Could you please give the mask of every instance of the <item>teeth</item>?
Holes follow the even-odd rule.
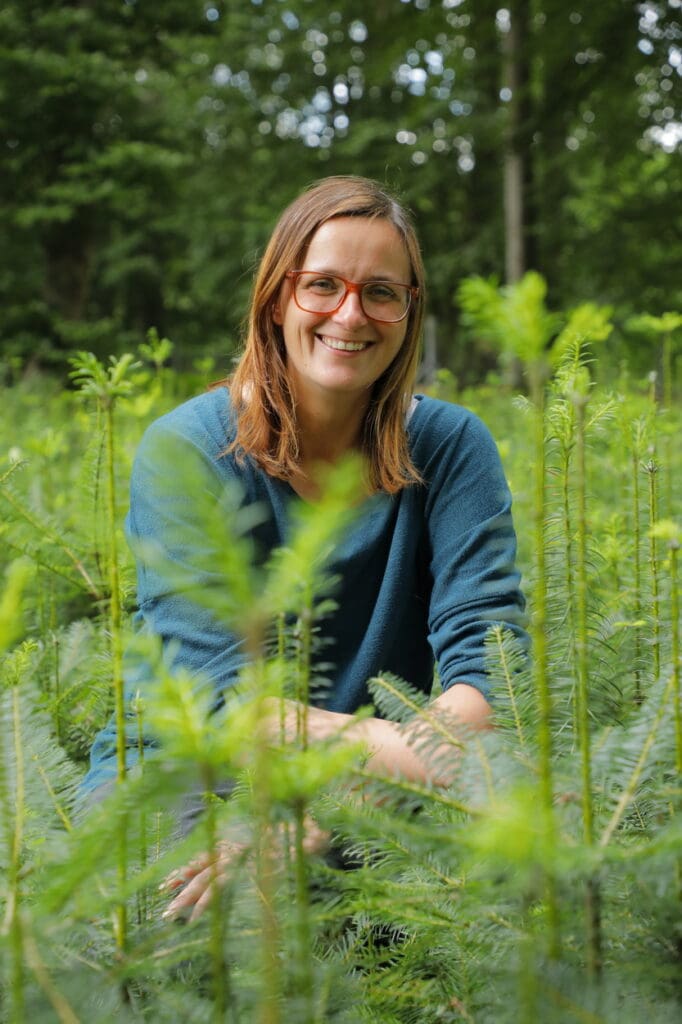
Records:
[[[368,342],[349,342],[320,335],[319,337],[326,346],[335,350],[348,351],[360,351],[368,347]]]

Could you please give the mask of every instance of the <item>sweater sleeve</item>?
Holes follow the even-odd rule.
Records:
[[[226,625],[236,610],[237,596],[228,576],[228,547],[237,543],[234,529],[239,503],[239,483],[195,438],[187,436],[159,422],[147,432],[138,451],[131,478],[131,502],[126,524],[127,539],[136,557],[138,606],[146,628],[161,639],[171,663],[211,681],[218,695],[233,681],[243,661],[240,642]]]
[[[474,685],[486,698],[490,698],[490,681],[485,668],[485,637],[490,627],[497,622],[506,626],[527,646],[528,640],[525,630],[524,599],[520,589],[520,577],[515,568],[516,540],[511,514],[511,498],[495,443],[484,424],[471,413],[449,407],[432,423],[430,455],[423,468],[427,489],[425,512],[432,586],[428,620],[429,638],[444,691],[457,682]]]
[[[131,474],[130,508],[126,521],[126,535],[136,559],[138,604],[137,623],[142,632],[160,637],[167,666],[182,667],[197,679],[197,686],[211,686],[213,707],[220,707],[222,692],[234,682],[245,659],[240,640],[227,624],[235,605],[235,593],[226,575],[226,552],[235,539],[234,520],[239,514],[238,483],[218,455],[217,446],[186,424],[164,417],[147,429],[138,449]],[[127,760],[129,767],[137,763],[137,743],[134,717],[130,710],[130,700],[139,692],[142,696],[154,677],[152,666],[131,647],[124,659],[127,719]],[[93,741],[90,769],[81,786],[86,793],[116,777],[116,732],[113,718]],[[147,735],[144,742],[154,745],[153,737]]]

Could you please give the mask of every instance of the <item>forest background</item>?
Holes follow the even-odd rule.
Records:
[[[636,3],[629,0],[516,0],[504,7],[481,0],[336,0],[106,0],[70,2],[18,0],[0,5],[0,308],[0,366],[8,384],[26,367],[65,369],[68,356],[83,347],[103,356],[136,348],[151,326],[174,341],[176,368],[185,369],[207,358],[224,374],[236,349],[255,264],[280,210],[306,185],[323,174],[354,173],[376,177],[395,189],[414,212],[426,259],[430,302],[424,375],[446,365],[463,384],[480,381],[496,360],[484,340],[462,342],[455,293],[461,278],[474,273],[513,283],[529,268],[545,275],[553,309],[589,301],[612,306],[615,327],[604,368],[627,357],[631,370],[649,370],[656,339],[637,328],[634,313],[659,314],[682,306],[680,264],[682,228],[681,0]]]

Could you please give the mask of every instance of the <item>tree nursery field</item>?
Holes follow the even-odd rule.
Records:
[[[664,1022],[680,1020],[682,963],[681,703],[679,582],[680,410],[675,404],[675,317],[650,319],[662,345],[648,377],[599,375],[612,327],[607,311],[586,305],[559,319],[545,312],[542,280],[532,275],[502,291],[479,279],[465,281],[459,296],[470,329],[525,372],[518,395],[502,374],[460,394],[451,375],[442,371],[428,387],[433,395],[468,406],[488,423],[498,443],[512,491],[532,644],[530,659],[498,626],[489,631],[490,672],[495,679],[495,730],[467,737],[450,721],[435,721],[407,681],[381,676],[370,683],[376,709],[397,721],[424,720],[423,756],[458,758],[455,780],[442,789],[371,774],[355,748],[308,742],[303,720],[294,743],[268,743],[258,726],[266,702],[313,696],[322,682],[327,654],[316,649],[316,625],[335,595],[324,565],[347,524],[352,468],[342,467],[317,505],[302,505],[292,518],[290,544],[265,566],[254,564],[248,542],[249,514],[231,494],[219,522],[207,514],[206,531],[223,537],[222,585],[205,599],[243,637],[252,656],[236,691],[210,716],[200,686],[165,667],[152,641],[134,635],[135,571],[122,534],[130,466],[141,432],[152,419],[206,385],[205,366],[181,377],[166,365],[172,346],[153,334],[139,352],[101,362],[85,352],[72,359],[72,386],[31,375],[2,391],[0,494],[3,578],[0,602],[0,1021],[24,1021],[407,1022]],[[244,842],[218,898],[195,923],[162,918],[169,897],[158,889],[169,871],[216,844],[234,829]],[[113,714],[118,725],[118,781],[107,801],[87,814],[79,812],[78,791],[93,734]],[[174,835],[173,808],[191,783],[209,795],[225,775],[236,783],[229,801],[208,796],[197,828],[181,840]],[[136,645],[153,668],[154,683],[124,708],[125,658]],[[164,758],[142,754],[134,771],[125,769],[125,746],[148,729],[161,740]],[[302,838],[310,817],[333,837],[326,855],[308,855]]]

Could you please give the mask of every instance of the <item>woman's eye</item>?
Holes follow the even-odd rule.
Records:
[[[306,287],[319,293],[324,292],[333,292],[338,290],[338,283],[332,278],[326,278],[325,277],[312,279],[306,283]]]
[[[397,298],[396,291],[390,286],[382,283],[370,284],[365,286],[365,296],[371,300],[384,302],[394,300]]]

